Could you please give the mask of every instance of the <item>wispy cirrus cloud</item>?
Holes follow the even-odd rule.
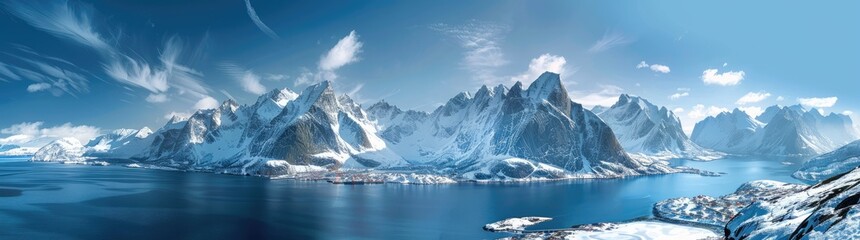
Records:
[[[235,64],[231,63],[224,63],[220,64],[221,71],[223,71],[236,80],[242,87],[244,91],[254,94],[259,95],[264,94],[267,90],[265,86],[260,83],[261,77],[252,71],[253,70],[243,68]]]
[[[430,29],[434,30],[454,38],[459,41],[459,43],[466,51],[464,55],[462,64],[464,68],[471,72],[475,79],[485,84],[491,84],[498,83],[502,78],[498,77],[495,72],[498,68],[508,63],[501,49],[500,44],[504,34],[508,32],[509,28],[503,25],[473,20],[463,25],[452,25],[441,23],[430,25]]]
[[[193,100],[208,96],[209,89],[200,79],[203,74],[180,61],[190,55],[185,53],[182,41],[178,36],[170,37],[164,44],[164,48],[157,53],[158,59],[154,60],[148,60],[132,51],[122,51],[118,41],[110,41],[105,38],[106,34],[95,25],[93,20],[96,15],[95,10],[90,7],[63,0],[56,1],[22,1],[4,4],[5,8],[15,16],[23,20],[30,25],[60,38],[69,40],[91,48],[101,55],[102,69],[106,75],[120,83],[144,89],[150,92],[146,99],[150,102],[166,102],[168,95],[189,95]],[[77,87],[71,82],[67,81],[53,84],[60,87],[66,86]],[[42,74],[56,76],[49,71],[43,70]],[[204,47],[205,43],[197,46]],[[71,77],[66,79],[75,79]]]
[[[79,94],[89,92],[89,78],[93,77],[92,75],[66,60],[44,54],[39,54],[28,48],[19,45],[15,54],[7,52],[5,53],[17,60],[15,65],[0,62],[0,79],[4,79],[4,81],[31,81],[26,90],[31,93],[47,92],[55,96],[62,96],[67,94],[75,97]]]
[[[261,19],[256,12],[256,11],[253,7],[250,2],[250,0],[245,0],[246,9],[249,16],[256,26],[264,33],[270,37],[274,39],[278,39],[279,37],[276,33],[269,28]]]
[[[113,47],[96,29],[92,21],[93,9],[88,6],[77,4],[64,0],[58,0],[54,1],[18,1],[5,3],[4,6],[10,13],[23,20],[32,26],[51,34],[63,38],[91,47],[96,50],[103,51],[113,51]]]
[[[588,51],[592,53],[596,53],[601,52],[617,47],[626,45],[632,43],[633,39],[629,38],[618,32],[612,31],[606,31],[600,40],[597,41],[590,47]]]

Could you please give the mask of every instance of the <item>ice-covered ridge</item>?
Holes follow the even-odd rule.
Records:
[[[797,193],[785,195],[771,201],[758,201],[743,210],[725,226],[726,239],[855,239],[860,231],[860,200],[860,168],[835,176]]]
[[[860,167],[860,139],[831,152],[820,155],[804,162],[800,169],[793,173],[794,177],[802,180],[816,182],[833,177],[834,176],[851,170]]]

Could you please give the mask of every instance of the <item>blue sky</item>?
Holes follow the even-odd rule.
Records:
[[[588,106],[612,104],[620,93],[639,95],[676,111],[688,132],[696,121],[723,110],[742,107],[752,114],[772,104],[791,105],[800,103],[829,112],[860,112],[860,96],[856,95],[860,56],[859,2],[731,1],[276,1],[261,0],[201,1],[6,1],[0,8],[0,107],[5,113],[0,120],[0,136],[17,134],[23,123],[39,131],[61,127],[91,126],[99,129],[161,127],[171,114],[186,114],[232,97],[241,103],[252,103],[260,93],[284,86],[298,91],[320,80],[332,80],[336,89],[367,105],[382,99],[405,108],[430,111],[461,91],[475,92],[482,84],[511,84],[516,81],[530,82],[543,70],[559,71],[573,99]]]

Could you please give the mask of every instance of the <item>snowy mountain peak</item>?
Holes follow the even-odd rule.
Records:
[[[83,156],[84,152],[84,147],[77,138],[64,138],[58,139],[41,148],[32,156],[31,161],[80,161],[84,160]]]
[[[564,107],[569,107],[570,99],[565,88],[561,82],[559,74],[550,72],[544,72],[527,88],[527,95],[531,98],[537,100],[546,100],[552,104],[558,106],[564,105]]]
[[[493,93],[486,85],[482,85],[480,89],[475,93],[474,98],[478,99],[492,97]]]
[[[239,105],[240,104],[236,103],[233,99],[227,99],[221,104],[219,108],[223,111],[235,112],[238,109]]]
[[[640,97],[622,94],[616,103],[608,108],[595,108],[598,112],[598,116],[606,122],[612,129],[621,144],[628,152],[679,156],[684,155],[690,156],[701,155],[706,151],[690,141],[683,132],[680,121],[673,113],[664,107],[659,107]]]
[[[153,132],[150,128],[146,127],[143,127],[136,132],[135,135],[136,138],[145,138],[152,134]]]
[[[493,88],[493,93],[495,98],[504,97],[508,90],[508,88],[502,84],[500,84]]]
[[[511,97],[522,97],[523,95],[523,87],[521,82],[517,81],[508,91],[506,95],[506,96]]]

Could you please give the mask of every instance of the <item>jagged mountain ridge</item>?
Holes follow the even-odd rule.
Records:
[[[132,157],[146,163],[182,168],[224,171],[230,173],[275,176],[311,170],[336,169],[345,166],[355,168],[403,166],[406,162],[385,148],[385,143],[376,134],[376,129],[366,118],[364,111],[346,95],[336,96],[328,81],[307,88],[299,95],[287,89],[277,89],[262,96],[252,105],[238,105],[235,101],[227,100],[216,109],[200,110],[187,119],[175,118],[150,136],[151,145],[140,153]]]
[[[509,89],[502,85],[491,88],[483,86],[473,96],[466,92],[459,94],[429,114],[414,114],[406,120],[398,120],[403,111],[384,102],[378,103],[370,107],[373,118],[384,126],[383,133],[392,132],[397,134],[383,135],[394,150],[413,162],[435,165],[470,178],[483,179],[494,179],[532,177],[562,177],[568,175],[604,177],[664,172],[671,171],[665,166],[656,167],[631,159],[624,151],[616,139],[611,129],[595,114],[570,100],[557,74],[547,72],[543,74],[526,89],[518,82]]]
[[[850,118],[842,114],[832,113],[825,117],[818,110],[814,109],[808,111],[797,105],[787,107],[773,106],[768,108],[761,115],[754,119],[744,112],[737,109],[729,113],[723,112],[716,116],[709,117],[696,124],[691,139],[696,143],[704,147],[735,154],[774,155],[816,155],[835,149],[857,139],[858,135]]]
[[[641,153],[651,155],[671,155],[693,157],[709,154],[706,150],[691,141],[683,131],[680,120],[673,112],[664,107],[659,107],[640,97],[622,94],[616,103],[609,107],[595,107],[602,120],[612,128],[619,141],[626,151],[633,153]]]

